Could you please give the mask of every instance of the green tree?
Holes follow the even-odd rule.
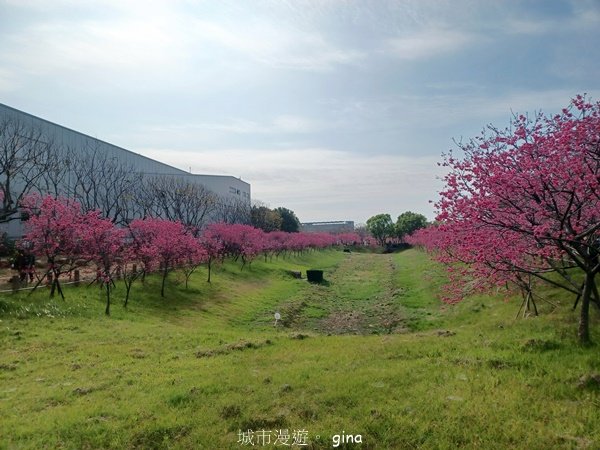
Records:
[[[394,236],[395,232],[395,227],[390,215],[388,214],[378,214],[368,219],[366,225],[368,230],[371,234],[377,241],[382,246],[386,244],[386,240],[390,237]]]
[[[427,219],[424,215],[408,211],[399,215],[395,226],[396,230],[396,235],[400,240],[417,230],[423,228],[427,226]]]
[[[280,230],[287,232],[299,232],[300,228],[300,222],[298,218],[294,212],[286,208],[282,207],[278,207],[273,210],[281,215],[282,222]]]
[[[266,232],[277,231],[281,229],[282,225],[282,217],[276,210],[272,210],[265,205],[260,203],[255,203],[251,209],[251,224],[255,227],[261,229]]]

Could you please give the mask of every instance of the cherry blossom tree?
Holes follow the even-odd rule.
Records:
[[[188,234],[186,238],[188,246],[182,261],[182,268],[185,278],[185,287],[188,288],[189,280],[191,276],[201,264],[208,262],[208,253],[200,240]]]
[[[300,233],[303,239],[305,244],[305,248],[310,248],[314,250],[319,249],[324,249],[331,246],[336,245],[337,241],[337,237],[329,233]]]
[[[444,235],[441,233],[437,224],[432,224],[425,228],[421,228],[405,238],[406,243],[412,246],[419,247],[429,252],[434,253],[440,249],[442,244],[440,242]]]
[[[242,271],[246,264],[251,262],[262,251],[265,240],[263,231],[249,225],[239,224],[230,224],[220,223],[214,224],[209,227],[210,232],[213,237],[222,243],[223,249],[223,255],[227,255],[231,257],[236,261],[241,258],[242,262]]]
[[[85,254],[83,243],[85,235],[88,230],[86,223],[86,216],[82,211],[79,203],[65,198],[54,198],[49,196],[29,195],[21,203],[24,211],[29,215],[29,219],[25,222],[25,231],[23,241],[27,242],[31,252],[46,257],[48,266],[44,277],[52,278],[50,297],[54,296],[57,291],[64,300],[64,294],[60,282],[60,277],[74,269],[78,260]],[[42,278],[36,287],[41,283]]]
[[[220,232],[221,224],[212,224],[205,229],[200,238],[200,244],[203,248],[206,255],[206,259],[208,274],[207,282],[210,283],[211,279],[212,266],[213,262],[223,258],[225,247]]]
[[[97,210],[86,214],[82,224],[82,252],[86,259],[95,263],[99,269],[98,273],[99,281],[106,292],[106,307],[105,311],[106,315],[110,314],[111,291],[114,286],[113,273],[118,263],[123,252],[123,247],[125,230],[114,225],[110,219],[105,219],[101,217],[101,212]]]
[[[600,103],[591,103],[581,95],[559,114],[549,117],[540,113],[532,117],[521,115],[514,118],[510,128],[503,130],[490,127],[480,136],[458,146],[465,156],[460,158],[451,153],[445,156],[444,165],[450,170],[445,179],[446,184],[438,204],[441,238],[438,242],[443,250],[440,255],[447,262],[461,261],[468,264],[457,279],[467,277],[478,280],[482,287],[511,281],[518,284],[526,276],[532,276],[578,295],[581,300],[578,336],[581,343],[589,343],[589,307],[592,302],[597,301],[596,276],[600,268],[599,258],[600,242]],[[552,271],[561,277],[558,281],[548,276]],[[576,272],[583,273],[583,283],[577,280]]]
[[[356,233],[352,232],[348,232],[344,233],[339,233],[336,237],[340,244],[345,245],[357,245],[361,243],[362,239],[360,235]]]
[[[132,238],[135,243],[136,252],[144,262],[145,266],[145,270],[159,269],[162,275],[161,288],[161,296],[164,297],[166,279],[169,273],[186,257],[190,242],[191,237],[183,224],[162,219],[149,218],[145,219],[137,219],[131,222],[129,226]]]
[[[80,203],[69,199],[47,196],[29,195],[22,203],[23,208],[30,216],[25,226],[25,234],[23,240],[30,247],[29,251],[43,256],[47,259],[48,267],[45,276],[51,275],[52,281],[50,296],[52,297],[57,291],[64,299],[64,295],[60,282],[61,275],[72,271],[75,267],[93,261],[98,267],[99,280],[106,291],[106,314],[110,314],[110,294],[114,283],[112,278],[115,265],[122,252],[124,230],[116,227],[111,220],[102,218],[102,213],[98,210],[83,212]]]
[[[126,290],[124,302],[124,306],[127,307],[133,283],[139,278],[145,274],[145,265],[143,270],[139,269],[137,263],[142,263],[145,253],[141,252],[142,246],[141,242],[136,242],[129,229],[127,231],[121,253],[120,264],[119,266],[122,274]]]
[[[247,225],[238,224],[233,226],[239,229],[238,230],[240,241],[240,253],[242,261],[242,271],[246,264],[250,265],[255,257],[263,251],[267,242],[264,231]]]
[[[290,233],[279,231],[273,231],[264,234],[264,238],[263,251],[265,258],[265,262],[270,254],[271,259],[272,261],[273,256],[279,257],[282,252],[286,250],[288,240]]]

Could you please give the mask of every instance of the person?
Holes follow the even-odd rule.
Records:
[[[33,282],[34,280],[35,264],[35,255],[31,253],[25,255],[26,276],[27,274],[29,278],[29,282]]]
[[[12,266],[14,270],[18,271],[19,277],[19,282],[33,282],[34,278],[35,266],[35,257],[33,254],[27,253],[22,249],[19,249],[14,259]]]
[[[18,272],[19,276],[19,281],[24,282],[27,276],[26,267],[26,257],[23,250],[19,249],[12,264],[12,268]]]

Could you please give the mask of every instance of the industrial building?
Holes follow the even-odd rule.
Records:
[[[72,191],[73,175],[69,167],[73,156],[86,158],[86,156],[100,157],[105,161],[111,161],[112,165],[128,168],[145,177],[160,177],[194,183],[215,194],[220,200],[234,202],[250,209],[251,199],[251,188],[249,183],[232,176],[193,174],[176,168],[104,141],[92,137],[0,103],[0,124],[18,123],[22,130],[35,130],[36,133],[20,132],[20,136],[7,136],[6,127],[0,129],[0,152],[11,153],[7,146],[14,145],[14,139],[28,140],[51,144],[53,151],[61,154],[62,169],[65,173],[55,185],[51,192],[42,192],[46,189],[36,185],[34,190],[44,193],[52,193],[56,195],[65,195]],[[20,234],[22,227],[16,219],[3,224],[2,231],[13,237]],[[0,183],[5,183],[7,176],[5,167],[0,167]],[[24,179],[12,179],[12,183],[25,183]]]
[[[354,221],[323,221],[321,222],[311,222],[301,223],[300,231],[305,232],[319,232],[332,233],[336,234],[339,233],[354,232]]]

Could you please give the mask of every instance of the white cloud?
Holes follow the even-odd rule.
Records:
[[[387,50],[397,57],[404,60],[412,60],[427,59],[442,54],[453,52],[467,45],[473,41],[474,37],[468,33],[440,28],[431,28],[418,31],[410,35],[394,38],[388,41],[388,46]]]
[[[553,30],[558,24],[553,21],[547,20],[534,20],[514,17],[501,23],[502,31],[509,34],[526,35],[530,35],[543,34]]]
[[[569,22],[574,29],[588,28],[597,30],[600,25],[600,5],[597,0],[571,0],[572,7],[575,13]]]
[[[20,84],[15,78],[13,74],[9,71],[5,69],[0,68],[0,92],[9,92],[17,89]]]
[[[61,77],[71,76],[75,84],[109,82],[136,90],[151,85],[165,87],[170,83],[175,85],[214,86],[229,79],[234,72],[247,73],[259,70],[258,66],[273,68],[314,71],[327,71],[341,64],[352,64],[365,56],[357,51],[338,46],[328,41],[317,28],[302,29],[255,17],[246,10],[245,17],[239,10],[232,17],[213,15],[207,5],[199,6],[191,13],[178,2],[133,2],[111,1],[102,5],[93,3],[81,4],[70,0],[54,3],[27,0],[23,5],[17,2],[11,7],[32,10],[38,13],[29,15],[21,28],[3,35],[4,44],[0,45],[0,57],[12,73]],[[74,8],[81,17],[77,20],[60,13],[62,8]]]
[[[351,97],[340,100],[329,100],[326,105],[331,108],[347,128],[364,131],[371,130],[424,133],[431,133],[443,127],[460,126],[469,122],[479,129],[490,122],[495,122],[499,126],[507,125],[512,111],[522,113],[542,110],[547,113],[559,112],[578,92],[565,89],[527,90],[518,90],[490,93],[485,85],[469,84],[459,85],[442,83],[430,87],[428,95],[420,94],[403,94],[382,98],[357,100]],[[449,140],[453,136],[446,136]]]
[[[600,7],[597,0],[577,0],[572,3],[573,14],[562,17],[549,18],[529,17],[523,17],[518,15],[518,11],[508,11],[507,16],[495,24],[495,28],[507,34],[524,35],[533,35],[552,34],[551,39],[561,39],[556,36],[565,33],[572,33],[576,34],[588,29],[597,29],[600,25]]]
[[[332,128],[336,124],[329,124],[306,117],[294,115],[280,115],[268,120],[264,120],[260,121],[241,118],[234,118],[219,122],[200,122],[177,124],[170,125],[166,124],[147,126],[141,131],[143,134],[150,133],[155,135],[160,134],[168,136],[178,135],[179,136],[187,135],[188,136],[207,131],[213,131],[221,133],[270,135],[275,134],[303,134],[321,131],[328,128]]]
[[[381,212],[396,214],[409,209],[421,212],[433,218],[432,207],[427,201],[436,199],[436,192],[441,186],[436,177],[443,173],[437,165],[438,157],[410,157],[395,155],[363,155],[328,149],[307,148],[292,150],[259,150],[239,149],[194,152],[176,151],[168,149],[146,149],[140,151],[145,155],[178,167],[190,168],[196,173],[211,173],[238,176],[251,183],[253,198],[262,200],[274,206],[286,206],[294,210],[303,221],[345,219],[363,222],[372,215]],[[352,210],[353,217],[344,217]]]
[[[482,95],[447,97],[447,104],[455,106],[446,109],[447,113],[459,115],[473,122],[479,119],[481,127],[489,121],[494,121],[504,117],[504,122],[494,124],[500,127],[507,126],[512,113],[533,113],[540,110],[547,114],[559,113],[562,108],[566,107],[572,98],[581,93],[567,89],[548,89],[544,90],[515,90],[493,97]]]
[[[84,19],[73,21],[57,18],[41,22],[33,21],[19,30],[5,36],[4,45],[0,46],[0,56],[11,72],[29,76],[39,76],[70,80],[69,84],[102,86],[107,84],[120,85],[128,85],[134,88],[149,79],[164,82],[165,77],[180,73],[185,66],[184,50],[176,35],[169,31],[170,22],[166,16],[157,15],[152,17],[101,19]]]
[[[305,117],[290,115],[282,115],[277,117],[273,120],[273,124],[276,130],[285,133],[309,133],[321,130],[325,128],[324,124],[320,121],[313,120]]]
[[[273,22],[248,18],[243,21],[232,21],[228,23],[219,23],[214,21],[200,20],[195,20],[190,23],[189,31],[196,38],[234,51],[259,63],[278,68],[318,71],[329,70],[340,64],[352,64],[362,59],[366,55],[359,51],[347,48],[337,47],[332,43],[327,41],[321,33],[315,29],[308,31],[283,26]]]

